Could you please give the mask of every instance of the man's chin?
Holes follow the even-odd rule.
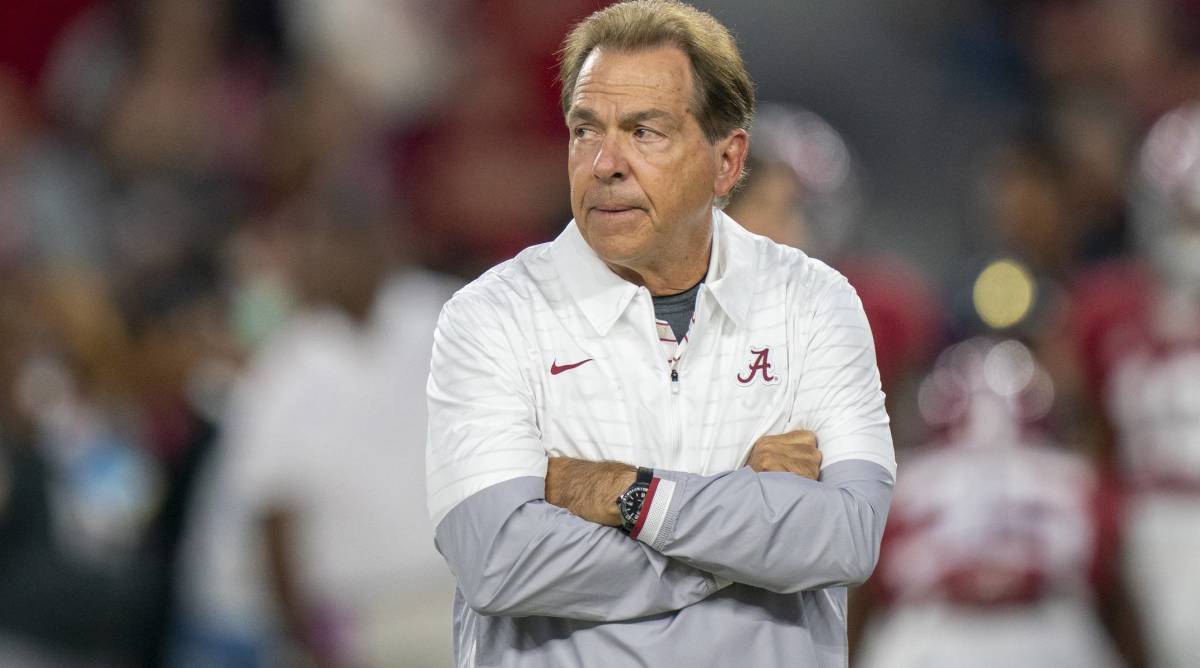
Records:
[[[592,249],[607,265],[619,267],[631,267],[639,264],[638,260],[646,255],[647,242],[640,235],[630,234],[606,234],[602,233],[593,235],[584,238]]]
[[[641,245],[648,234],[649,222],[645,212],[640,209],[625,209],[618,211],[591,209],[585,213],[585,217],[579,224],[581,232],[590,245],[599,250],[599,246],[612,249],[624,248],[632,250]]]
[[[590,225],[607,227],[638,224],[644,219],[645,213],[641,208],[606,209],[594,208],[587,211],[587,218]]]

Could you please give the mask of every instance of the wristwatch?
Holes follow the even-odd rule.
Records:
[[[651,482],[653,478],[653,469],[641,467],[637,471],[637,476],[634,483],[629,486],[617,499],[618,510],[622,523],[620,529],[626,533],[632,532],[638,521]]]

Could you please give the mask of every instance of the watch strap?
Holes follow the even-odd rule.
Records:
[[[640,484],[649,485],[653,478],[653,469],[644,467],[638,467],[634,485],[635,484]]]

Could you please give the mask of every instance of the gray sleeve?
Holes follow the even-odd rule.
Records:
[[[893,489],[892,475],[879,465],[861,460],[848,460],[826,467],[819,482],[788,473],[758,473],[746,467],[725,474],[706,476],[655,470],[655,475],[674,483],[669,499],[656,499],[651,505],[667,500],[660,528],[652,538],[640,535],[662,554],[725,579],[781,593],[834,586],[854,585],[864,582],[874,570]]]
[[[602,622],[621,621],[677,610],[704,599],[721,587],[713,576],[669,558],[613,528],[591,523],[544,501],[544,478],[522,477],[488,487],[455,506],[437,527],[435,542],[457,578],[459,588],[470,607],[481,614],[509,616],[541,615]]]

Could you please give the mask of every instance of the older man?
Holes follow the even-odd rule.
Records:
[[[753,107],[753,89],[731,35],[709,15],[675,2],[635,1],[614,5],[587,18],[566,37],[561,74],[574,219],[555,241],[528,249],[463,289],[446,305],[439,321],[429,384],[428,495],[438,545],[458,579],[455,637],[458,666],[701,665],[845,665],[845,585],[864,581],[874,569],[896,468],[868,327],[855,293],[839,274],[802,253],[747,233],[717,209],[741,177]]]

